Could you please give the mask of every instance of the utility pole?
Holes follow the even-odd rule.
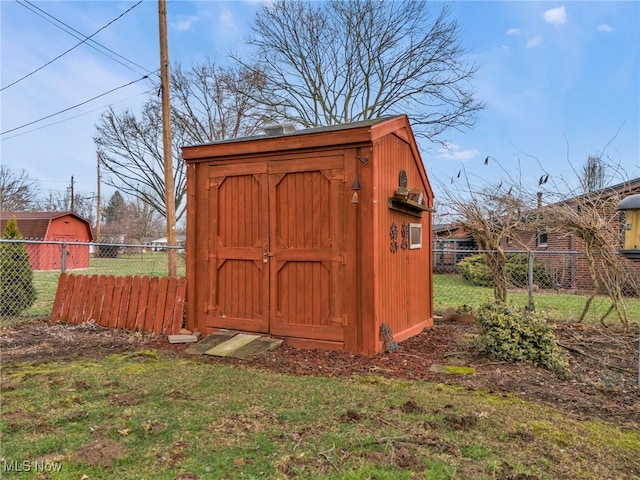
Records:
[[[176,246],[176,229],[174,183],[172,160],[172,152],[170,106],[170,93],[169,62],[167,40],[166,11],[166,0],[158,0],[159,22],[160,52],[161,90],[163,137],[163,144],[165,187],[165,201],[167,236],[167,246]],[[177,274],[177,257],[175,249],[169,248],[168,253],[168,275],[174,278]]]
[[[96,214],[96,237],[95,239],[96,243],[100,244],[101,224],[101,180],[100,159],[100,155],[98,151],[97,156],[97,188],[96,197],[97,201]],[[96,256],[100,257],[99,256],[99,250],[100,246],[98,244],[96,247]]]
[[[73,212],[74,212],[74,176],[71,176],[70,193],[70,211]]]

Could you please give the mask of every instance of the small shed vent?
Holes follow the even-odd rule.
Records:
[[[290,133],[297,131],[295,127],[292,123],[282,123],[284,124],[270,125],[264,127],[264,132],[266,136],[275,136],[282,135]]]

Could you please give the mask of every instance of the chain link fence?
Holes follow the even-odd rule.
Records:
[[[16,240],[0,239],[0,303],[0,312],[6,316],[23,318],[49,316],[52,308],[59,277],[62,272],[87,275],[105,275],[126,276],[130,275],[161,276],[168,276],[168,252],[173,249],[177,254],[177,276],[184,276],[186,270],[184,248],[159,244],[136,244],[90,243],[32,240]],[[29,275],[21,264],[21,257],[26,257],[31,273],[31,282],[35,290],[35,299],[31,302],[28,297],[26,308],[11,309],[6,307],[9,302],[20,304],[22,298],[30,295],[24,284],[25,275]]]
[[[15,258],[19,249],[27,255],[36,297],[28,307],[10,316],[24,318],[50,315],[60,273],[66,272],[90,275],[99,274],[122,276],[132,275],[163,276],[168,275],[168,252],[175,249],[179,276],[186,275],[184,247],[170,247],[160,244],[75,243],[32,240],[14,240],[0,239],[0,293],[4,304],[21,292],[20,271]],[[550,319],[575,322],[580,317],[594,288],[583,252],[525,251],[508,252],[509,264],[508,268],[509,282],[508,302],[546,312]],[[483,304],[493,301],[492,278],[482,266],[479,250],[442,248],[435,247],[433,251],[433,272],[434,312],[441,315],[448,309],[476,309]],[[629,322],[640,322],[640,262],[628,262],[623,288]],[[585,317],[586,321],[599,321],[612,304],[606,296],[599,295],[594,298]],[[615,316],[609,315],[608,322],[615,322]]]
[[[545,312],[550,319],[562,321],[578,321],[595,289],[584,252],[543,250],[537,251],[507,250],[508,303]],[[433,251],[433,268],[434,312],[441,315],[448,309],[474,311],[483,304],[494,301],[493,279],[483,260],[483,251],[465,248],[446,248],[436,244]],[[620,284],[623,293],[629,322],[640,323],[640,262],[625,261],[623,275]],[[598,322],[609,312],[605,320],[609,323],[616,322],[615,314],[610,311],[611,302],[607,296],[599,294],[593,298],[585,315],[584,320]]]

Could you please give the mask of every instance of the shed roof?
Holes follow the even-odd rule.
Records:
[[[89,221],[73,212],[42,212],[34,211],[22,212],[2,211],[0,214],[0,233],[3,231],[8,220],[15,217],[18,222],[20,232],[23,238],[30,239],[45,239],[52,220],[66,216],[71,216],[76,218],[87,225],[91,241],[92,239],[92,234]]]
[[[404,115],[388,116],[362,121],[296,130],[283,129],[283,133],[272,135],[259,135],[227,139],[214,142],[183,147],[182,154],[185,160],[205,160],[208,158],[232,155],[255,154],[267,151],[288,150],[329,145],[342,145],[370,141],[397,130],[409,124],[408,116]],[[344,135],[325,135],[331,132],[344,132]]]
[[[317,133],[322,133],[334,131],[339,131],[372,126],[390,119],[402,117],[403,115],[396,116],[387,116],[361,121],[302,129],[289,130],[285,128],[282,134],[265,134],[242,137],[233,138],[215,141],[202,144],[203,145],[212,145],[247,141],[279,137],[290,137],[300,135],[307,135]],[[264,129],[270,129],[275,126],[268,126]]]

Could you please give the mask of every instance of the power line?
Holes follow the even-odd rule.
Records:
[[[139,82],[148,78],[150,75],[146,75],[133,81],[115,88],[96,96],[75,105],[38,119],[0,133],[0,136],[7,134],[26,127],[39,122],[66,112],[86,104],[92,101],[107,95],[113,92]]]
[[[121,18],[135,7],[142,3],[143,0],[139,0],[137,3],[99,29],[90,36],[85,36],[81,34],[85,38],[72,47],[36,69],[0,89],[2,91],[22,81],[46,67],[81,45],[85,43],[100,32]],[[28,5],[41,11],[52,18],[75,31],[75,29],[65,24],[51,15],[27,1],[26,2]],[[19,4],[32,11],[34,11],[19,1],[18,2]]]
[[[6,137],[3,140],[5,141],[24,135],[31,133],[53,126],[87,115],[104,109],[113,105],[114,104],[122,102],[149,93],[148,91],[144,91],[146,92],[141,92],[126,98],[121,99],[85,112],[54,122],[44,125],[22,132]]]
[[[23,1],[34,8],[25,7],[60,29],[77,39],[87,38],[84,34],[38,7],[27,0]],[[134,70],[129,66],[124,63],[91,45],[91,43],[95,44],[105,50],[133,65],[137,67],[145,73],[150,73],[151,71],[144,67],[121,55],[96,41],[91,39],[87,46],[95,49],[95,50],[129,69]],[[44,15],[67,28],[67,30],[46,17]],[[141,3],[139,2],[128,10],[129,11]],[[78,34],[79,35],[75,35],[69,31],[70,30]],[[43,13],[43,15],[35,11],[35,9]]]

